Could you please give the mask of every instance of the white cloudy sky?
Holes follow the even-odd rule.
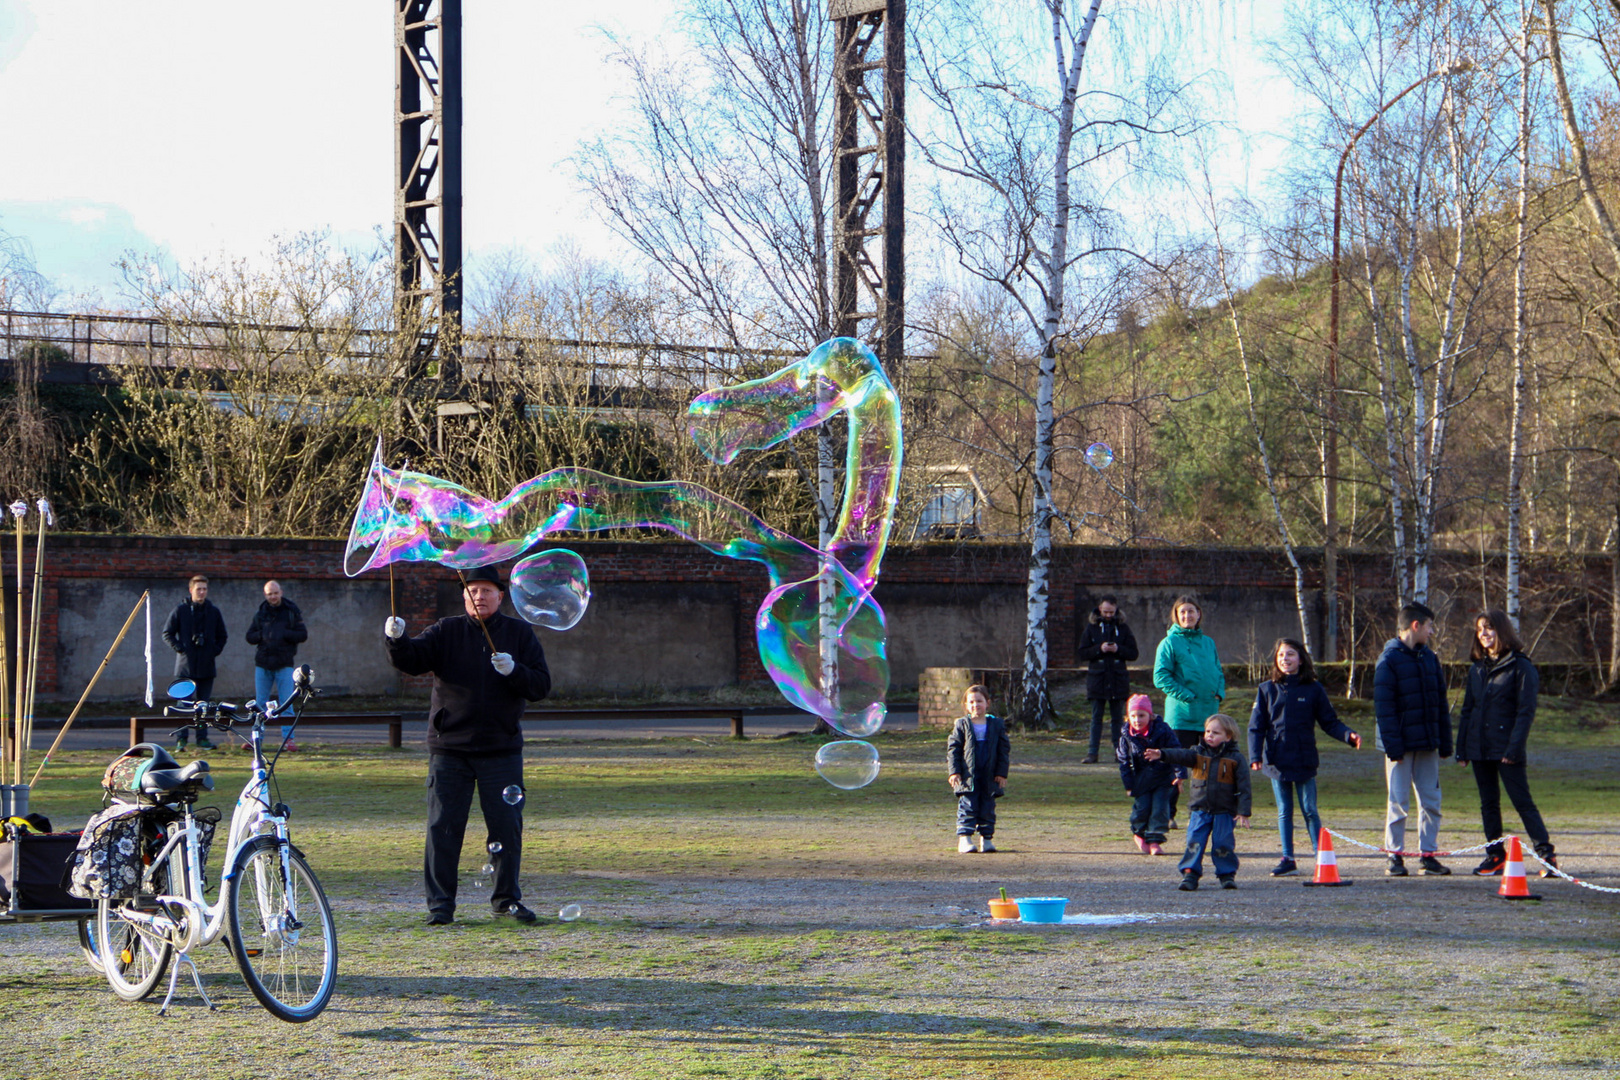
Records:
[[[227,0],[0,0],[0,231],[27,239],[41,271],[70,293],[91,291],[116,304],[119,278],[112,265],[124,251],[160,251],[182,261],[263,251],[272,237],[323,228],[348,245],[365,245],[392,219],[392,8],[375,0],[284,0],[272,7]],[[470,270],[482,254],[513,247],[537,256],[568,237],[610,254],[618,246],[577,191],[566,157],[599,125],[612,122],[619,87],[602,28],[655,38],[672,8],[672,0],[593,0],[587,5],[548,0],[469,0],[464,11],[465,240]]]

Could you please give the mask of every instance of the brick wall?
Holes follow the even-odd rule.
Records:
[[[41,693],[79,693],[143,588],[153,589],[155,631],[180,599],[192,572],[207,573],[232,635],[221,677],[251,682],[251,650],[240,642],[264,580],[274,576],[307,613],[321,612],[309,649],[327,656],[330,670],[357,690],[400,685],[381,659],[380,626],[390,607],[388,572],[374,571],[351,581],[341,573],[341,541],[306,539],[118,537],[62,534],[47,540],[39,672]],[[680,542],[569,542],[586,560],[596,599],[574,636],[543,631],[540,638],[576,689],[637,684],[685,685],[766,679],[754,642],[753,617],[770,584],[763,568]],[[1149,663],[1173,595],[1193,590],[1205,601],[1206,625],[1228,662],[1263,655],[1274,637],[1297,630],[1290,569],[1281,553],[1271,550],[1059,547],[1054,554],[1050,588],[1049,661],[1053,667],[1072,666],[1078,631],[1100,594],[1115,593]],[[1021,664],[1027,550],[1019,546],[929,544],[891,547],[876,594],[888,617],[895,685],[916,686],[925,667],[1006,668]],[[1537,659],[1578,661],[1607,646],[1607,557],[1535,563],[1528,568],[1527,638],[1537,638]],[[1371,656],[1389,633],[1395,605],[1387,558],[1351,552],[1345,559],[1346,618],[1354,612],[1359,653]],[[1482,587],[1500,597],[1500,563],[1450,554],[1438,560],[1433,604],[1444,620],[1457,621],[1479,606]],[[415,629],[457,609],[453,573],[432,564],[395,567],[392,603]],[[125,644],[116,663],[118,687],[98,688],[98,696],[126,694],[141,648],[135,640]],[[1,543],[5,581],[15,589],[15,546]],[[1448,656],[1466,645],[1457,627],[1445,639]],[[158,643],[160,685],[173,657]],[[25,570],[32,575],[33,545],[24,550]],[[7,611],[15,619],[15,594],[8,589]],[[1320,587],[1313,562],[1307,585]]]

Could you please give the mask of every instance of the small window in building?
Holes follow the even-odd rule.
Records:
[[[967,539],[979,536],[977,495],[973,485],[962,483],[941,483],[932,485],[919,522],[918,536],[929,539]]]

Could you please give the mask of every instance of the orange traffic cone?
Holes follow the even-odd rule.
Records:
[[[1515,900],[1540,900],[1541,896],[1533,895],[1529,892],[1521,845],[1517,836],[1508,839],[1507,858],[1503,872],[1503,880],[1497,895],[1504,899]]]
[[[1340,878],[1330,833],[1324,826],[1320,831],[1315,874],[1313,879],[1302,883],[1307,887],[1318,886],[1349,886],[1354,882]]]

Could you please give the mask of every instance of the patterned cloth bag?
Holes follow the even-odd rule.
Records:
[[[115,803],[91,818],[85,827],[75,852],[71,870],[69,892],[75,896],[88,899],[132,898],[139,893],[144,871],[142,852],[147,807],[126,803]]]

